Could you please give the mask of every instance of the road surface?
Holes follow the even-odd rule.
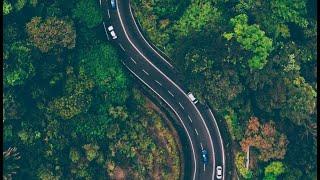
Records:
[[[139,80],[153,92],[173,111],[184,130],[188,139],[189,151],[185,160],[189,168],[185,173],[185,179],[200,180],[211,180],[216,179],[216,166],[222,166],[223,170],[223,175],[222,179],[225,179],[225,156],[223,146],[223,142],[215,119],[210,109],[203,108],[200,103],[194,104],[188,97],[187,92],[175,78],[175,72],[174,68],[167,59],[162,56],[160,52],[144,38],[134,18],[130,4],[130,0],[116,0],[116,7],[112,8],[109,0],[98,0],[104,13],[104,19],[103,26],[108,39],[120,47],[127,57],[122,62],[125,67]],[[209,159],[208,164],[205,165],[202,160],[201,152],[203,149],[207,150]],[[109,25],[112,25],[118,38],[113,40],[108,30]]]

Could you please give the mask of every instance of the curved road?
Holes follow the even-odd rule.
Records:
[[[185,179],[199,180],[212,180],[216,179],[216,166],[223,166],[223,179],[225,179],[225,158],[222,139],[215,119],[210,109],[202,108],[203,106],[199,103],[196,105],[188,98],[187,93],[179,83],[175,80],[175,75],[174,67],[149,44],[145,39],[139,29],[132,13],[130,4],[130,0],[116,0],[116,8],[112,8],[109,0],[99,0],[104,13],[104,20],[103,24],[108,40],[112,41],[117,44],[128,57],[122,62],[130,72],[159,97],[162,101],[166,103],[178,118],[185,132],[188,139],[190,149],[186,162],[190,162],[190,172],[185,172]],[[207,149],[209,161],[206,166],[202,160],[201,153],[202,149]],[[109,25],[112,25],[117,36],[117,39],[113,40],[110,35],[107,29]]]

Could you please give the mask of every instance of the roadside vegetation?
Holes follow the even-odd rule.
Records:
[[[248,179],[316,179],[317,140],[316,107],[317,88],[316,28],[316,0],[282,0],[259,1],[243,0],[238,1],[224,0],[131,0],[135,15],[148,39],[170,57],[173,63],[185,77],[184,83],[193,91],[197,98],[210,104],[226,124],[234,145],[234,161],[238,172],[241,178]],[[250,152],[250,162],[247,167],[247,151]]]
[[[40,179],[44,180],[69,179],[179,179],[181,166],[178,142],[160,115],[146,103],[146,99],[134,85],[126,70],[122,65],[117,51],[107,40],[102,26],[102,13],[99,7],[99,1],[93,0],[67,1],[59,0],[53,1],[31,0],[4,0],[3,11],[4,15],[3,80],[4,91],[3,96],[3,114],[4,179]]]

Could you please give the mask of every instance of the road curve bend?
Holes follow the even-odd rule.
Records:
[[[162,56],[143,36],[139,29],[132,12],[130,4],[130,0],[115,0],[116,5],[113,9],[109,0],[99,0],[100,5],[104,13],[104,19],[103,26],[108,40],[112,41],[120,47],[127,57],[122,62],[125,67],[139,80],[160,98],[171,109],[178,119],[184,130],[188,138],[190,150],[190,156],[184,158],[191,162],[189,173],[185,171],[185,179],[200,180],[212,180],[217,179],[216,174],[216,167],[220,165],[223,169],[222,179],[225,179],[225,157],[221,135],[216,121],[210,109],[203,109],[200,103],[195,104],[188,98],[187,93],[181,85],[175,79],[173,70],[174,68],[167,59]],[[203,149],[207,150],[209,160],[207,165],[203,164],[201,153]],[[117,38],[113,40],[108,29],[109,25],[112,25],[117,36]],[[158,65],[165,64],[165,66]]]

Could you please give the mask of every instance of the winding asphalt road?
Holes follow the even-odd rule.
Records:
[[[225,156],[223,146],[223,142],[215,119],[210,109],[202,108],[201,103],[194,104],[188,97],[184,89],[175,78],[175,71],[173,66],[163,57],[159,51],[144,38],[134,18],[130,4],[130,0],[116,0],[116,8],[111,8],[110,0],[98,0],[104,13],[104,20],[103,25],[107,38],[114,43],[118,45],[127,56],[122,62],[127,69],[138,79],[158,96],[161,100],[167,104],[176,116],[184,130],[189,143],[190,151],[185,158],[189,168],[188,172],[184,172],[185,176],[184,179],[201,180],[212,180],[216,179],[216,166],[223,166],[223,179],[225,179]],[[209,162],[206,166],[203,162],[201,155],[202,148],[208,151]],[[109,25],[113,26],[118,38],[113,41],[107,29]]]

